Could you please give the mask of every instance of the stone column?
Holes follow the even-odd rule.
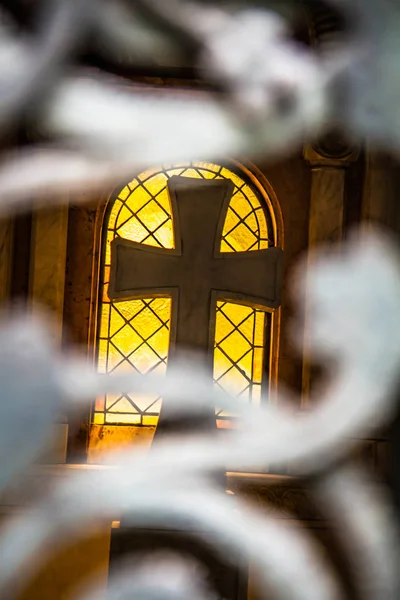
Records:
[[[322,243],[340,243],[343,231],[345,200],[345,188],[346,170],[352,162],[356,161],[359,155],[358,151],[351,147],[348,142],[338,135],[332,133],[316,145],[306,147],[304,151],[304,158],[309,162],[312,174],[309,220],[309,237],[308,266],[312,264],[315,248]],[[306,306],[302,383],[302,405],[305,409],[309,404],[311,377],[311,365],[309,360],[308,343],[308,323],[312,317]]]
[[[66,267],[66,256],[68,229],[68,205],[52,208],[43,208],[39,205],[34,212],[32,226],[30,276],[30,295],[34,311],[43,308],[50,311],[54,316],[53,333],[56,343],[61,345],[62,337],[65,279]],[[64,417],[60,417],[60,422],[55,424],[49,451],[42,457],[41,462],[55,463],[65,462],[68,436],[68,426]]]
[[[38,208],[33,215],[32,230],[31,255],[30,288],[32,302],[44,307],[53,313],[56,320],[54,332],[57,342],[61,344],[62,334],[62,324],[64,301],[65,273],[66,269],[66,253],[68,229],[68,205],[55,208]]]
[[[362,219],[364,226],[375,224],[388,228],[398,235],[400,234],[400,214],[398,196],[399,174],[398,176],[399,164],[391,155],[375,150],[368,145],[366,151],[365,177],[364,181],[362,207]]]

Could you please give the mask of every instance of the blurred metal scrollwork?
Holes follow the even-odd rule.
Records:
[[[400,134],[398,103],[399,76],[397,62],[399,10],[396,2],[333,0],[320,8],[313,2],[261,2],[249,3],[170,0],[42,0],[38,2],[3,0],[0,4],[0,130],[4,139],[0,170],[0,208],[24,202],[27,194],[39,193],[55,202],[60,189],[71,193],[110,182],[150,163],[231,154],[275,156],[338,125],[357,137],[367,137],[397,150]],[[160,67],[188,67],[204,91],[194,94],[162,94],[149,86],[128,85],[130,77]],[[310,6],[321,34],[316,45],[297,42],[285,17]],[[329,7],[342,28],[333,39],[323,27],[325,15]]]
[[[123,513],[132,526],[179,529],[189,524],[201,539],[203,531],[214,533],[216,550],[227,561],[241,557],[252,562],[258,573],[258,591],[261,598],[333,600],[356,597],[365,600],[393,600],[399,596],[399,538],[398,517],[387,492],[352,457],[352,451],[371,430],[389,424],[398,411],[396,395],[400,357],[400,312],[397,300],[400,293],[400,262],[398,249],[375,232],[349,241],[341,254],[322,252],[307,274],[308,298],[313,310],[310,343],[312,353],[333,366],[334,377],[312,410],[300,418],[288,410],[285,395],[281,393],[277,404],[246,405],[209,386],[208,376],[190,359],[170,370],[167,377],[132,375],[99,376],[76,357],[57,355],[44,327],[25,318],[1,326],[0,370],[2,389],[0,441],[3,455],[10,458],[1,466],[2,486],[24,470],[43,445],[52,415],[67,404],[78,407],[100,393],[133,390],[167,396],[178,414],[200,414],[205,404],[228,406],[240,415],[242,426],[223,437],[204,434],[185,440],[185,452],[180,438],[167,437],[148,453],[135,448],[113,458],[116,468],[78,472],[58,481],[32,508],[3,526],[0,537],[0,590],[2,598],[17,598],[21,588],[50,555],[62,538],[66,544],[83,535],[83,529]],[[270,464],[294,463],[301,482],[305,481],[311,496],[336,530],[342,554],[352,578],[354,596],[349,594],[314,538],[305,528],[287,528],[271,509],[267,512],[237,496],[228,496],[215,484],[215,470],[263,473]],[[140,570],[122,569],[110,583],[110,598],[121,598],[128,588],[147,598],[184,598],[189,580],[197,584],[193,593],[202,598],[214,597],[199,572],[188,566],[185,558],[174,556],[159,556],[155,564],[144,559]],[[296,291],[299,306],[304,302],[304,269],[300,267]],[[97,592],[82,590],[90,599]]]
[[[325,54],[292,39],[283,19],[268,2],[242,6],[223,3],[144,0],[51,0],[35,3],[26,0],[0,1],[0,130],[4,139],[0,167],[0,207],[3,211],[22,206],[28,194],[46,194],[49,202],[86,187],[101,186],[148,164],[196,157],[241,154],[274,156],[338,123],[356,136],[371,138],[398,151],[400,134],[398,53],[399,5],[393,1],[331,0],[346,26],[334,49]],[[351,243],[342,256],[323,256],[308,275],[313,315],[311,347],[315,354],[335,363],[335,378],[313,411],[299,420],[284,411],[284,396],[278,405],[255,409],[237,404],[244,426],[222,440],[194,438],[182,453],[179,440],[168,440],[149,455],[128,452],[117,469],[78,474],[61,483],[29,512],[3,527],[0,538],[0,597],[13,599],[62,535],[67,540],[79,536],[82,524],[113,518],[115,513],[129,513],[132,524],[179,526],[186,519],[217,534],[219,552],[228,558],[232,549],[251,558],[260,573],[260,596],[272,591],[280,599],[334,600],[347,597],[341,583],[305,530],[288,530],[272,517],[236,498],[234,503],[214,487],[211,475],[215,469],[261,472],[269,465],[295,461],[300,476],[309,478],[311,494],[337,525],[343,551],[354,576],[354,587],[360,599],[391,600],[399,597],[397,517],[386,494],[348,457],[357,440],[375,427],[389,423],[397,413],[395,394],[400,353],[400,281],[398,252],[376,235]],[[81,361],[57,355],[43,327],[20,320],[2,325],[0,353],[1,398],[0,445],[4,460],[0,471],[2,486],[26,467],[41,447],[53,413],[68,403],[88,402],[100,392],[135,390],[174,397],[177,411],[195,411],[204,403],[233,405],[234,401],[209,388],[206,376],[187,363],[166,378],[97,377]],[[159,64],[189,66],[204,85],[199,94],[161,94],[144,86],[130,86],[116,74]],[[187,598],[186,564],[163,557],[158,565],[168,584],[159,589],[149,576],[124,572],[110,587],[110,595],[120,599],[128,588],[142,597]],[[200,577],[194,595],[204,599],[212,596]]]

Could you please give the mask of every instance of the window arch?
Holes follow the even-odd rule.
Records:
[[[231,167],[197,161],[147,170],[136,177],[121,190],[109,205],[104,221],[102,237],[103,246],[97,343],[98,371],[109,373],[123,369],[130,369],[143,373],[150,371],[164,372],[167,364],[170,339],[171,299],[156,297],[114,302],[107,297],[111,260],[110,245],[115,236],[141,243],[164,248],[174,248],[172,215],[167,187],[168,179],[174,175],[204,179],[230,179],[235,186],[225,221],[221,242],[221,252],[254,251],[276,245],[273,219],[263,195],[245,173]],[[259,403],[261,395],[261,385],[268,369],[271,321],[271,314],[251,306],[218,300],[215,316],[214,367],[214,382],[229,392],[247,401]],[[92,422],[98,425],[133,425],[139,427],[156,426],[161,404],[160,398],[141,398],[126,394],[97,398]],[[220,427],[227,426],[234,416],[217,410],[217,422]]]

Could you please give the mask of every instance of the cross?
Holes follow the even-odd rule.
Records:
[[[175,249],[163,249],[119,238],[114,239],[111,245],[111,271],[109,295],[112,300],[124,300],[167,295],[172,297],[171,338],[172,346],[168,360],[169,364],[188,349],[199,351],[209,367],[212,377],[212,347],[215,333],[210,326],[213,321],[217,299],[249,304],[259,308],[276,308],[280,303],[280,295],[283,251],[278,248],[244,252],[221,253],[220,248],[225,219],[234,188],[230,180],[202,180],[173,176],[168,183],[175,243]],[[167,404],[164,399],[157,431],[162,427],[163,419],[167,419]],[[215,423],[215,414],[208,414],[208,423]]]

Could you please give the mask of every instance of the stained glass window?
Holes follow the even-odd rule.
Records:
[[[261,396],[261,387],[263,371],[266,316],[265,312],[254,308],[223,301],[218,301],[216,309],[216,322],[214,352],[214,383],[232,395],[242,398],[253,403],[259,403]],[[224,421],[230,421],[233,415],[217,408],[217,422],[220,427],[224,427]]]
[[[234,190],[225,221],[221,242],[221,252],[251,251],[268,248],[273,243],[271,223],[259,191],[240,174],[214,163],[193,162],[162,168],[155,168],[142,173],[125,186],[112,203],[104,224],[104,242],[102,272],[102,288],[99,319],[98,348],[98,368],[100,372],[109,373],[129,369],[141,373],[152,371],[164,373],[167,365],[170,331],[171,299],[155,297],[136,300],[112,302],[107,298],[110,269],[110,243],[116,236],[141,243],[164,248],[174,248],[172,216],[167,187],[168,179],[174,175],[204,179],[228,179],[234,182]],[[216,323],[214,357],[214,384],[247,401],[259,403],[267,342],[269,314],[255,308],[220,300],[216,308]],[[97,399],[93,419],[94,423],[100,425],[132,425],[141,426],[156,425],[162,400],[156,397],[142,398],[126,394],[108,396]],[[223,427],[233,416],[217,409],[217,424]]]

